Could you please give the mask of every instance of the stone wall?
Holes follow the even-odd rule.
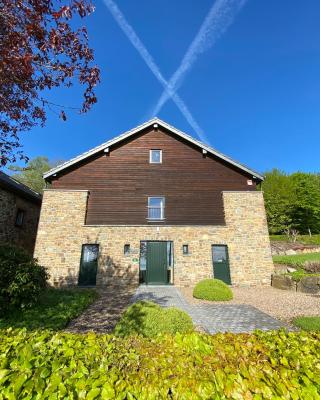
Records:
[[[36,244],[35,255],[41,264],[47,266],[51,275],[51,282],[56,285],[77,284],[82,244],[91,243],[99,244],[100,254],[97,278],[97,285],[125,283],[138,284],[140,240],[172,240],[174,247],[174,284],[180,286],[189,286],[202,279],[212,277],[213,273],[211,248],[211,244],[228,244],[232,284],[245,286],[256,285],[269,285],[273,268],[262,192],[224,192],[223,197],[225,210],[226,226],[105,226],[84,226],[87,203],[88,191],[52,190],[45,190]],[[182,244],[189,244],[190,255],[182,255]],[[129,256],[124,255],[124,244],[130,244],[131,252]]]
[[[40,211],[40,206],[22,198],[17,195],[0,188],[0,244],[12,244],[22,248],[31,254],[33,253],[36,237],[37,228]],[[23,225],[20,227],[15,226],[16,214],[18,209],[24,210],[24,218]]]

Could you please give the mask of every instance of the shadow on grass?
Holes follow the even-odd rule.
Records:
[[[98,295],[96,291],[92,289],[57,289],[49,288],[42,293],[36,305],[31,308],[23,310],[16,310],[12,309],[4,316],[0,318],[0,328],[26,328],[31,330],[36,329],[52,329],[57,330],[65,328],[69,322],[80,314],[96,299]]]

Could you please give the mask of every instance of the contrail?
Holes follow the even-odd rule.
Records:
[[[188,49],[179,67],[170,79],[168,84],[169,86],[162,94],[152,113],[154,115],[158,114],[165,103],[177,90],[181,85],[185,77],[186,73],[190,70],[200,54],[204,52],[212,46],[228,28],[232,23],[238,11],[243,7],[247,0],[216,0],[209,11],[198,32]]]
[[[166,79],[163,76],[159,68],[156,64],[151,55],[146,48],[132,27],[128,22],[116,4],[113,0],[103,0],[106,5],[119,26],[128,38],[131,43],[135,48],[138,52],[149,68],[161,84],[163,87],[165,92],[168,92],[168,98],[171,97],[183,115],[202,141],[208,142],[204,133],[181,98],[176,94],[174,90],[171,90]]]

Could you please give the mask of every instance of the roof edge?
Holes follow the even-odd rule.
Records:
[[[222,153],[187,134],[179,130],[158,118],[156,117],[130,130],[125,132],[114,138],[88,151],[77,156],[62,164],[55,167],[43,174],[44,180],[67,168],[113,145],[156,123],[166,129],[190,142],[232,165],[248,173],[258,180],[263,181],[264,177],[259,173],[236,161]]]

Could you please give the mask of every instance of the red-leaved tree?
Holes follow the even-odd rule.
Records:
[[[72,18],[79,16],[82,18],[94,11],[92,4],[87,0],[0,0],[0,158],[0,166],[19,159],[28,158],[22,153],[19,137],[20,131],[26,131],[39,124],[44,125],[48,108],[59,109],[59,114],[62,119],[66,119],[65,108],[50,103],[43,95],[45,90],[61,86],[69,87],[76,81],[84,86],[83,98],[80,103],[79,109],[82,113],[88,111],[97,100],[93,89],[99,81],[100,70],[94,63],[93,51],[89,48],[86,28],[73,28],[70,23]]]

